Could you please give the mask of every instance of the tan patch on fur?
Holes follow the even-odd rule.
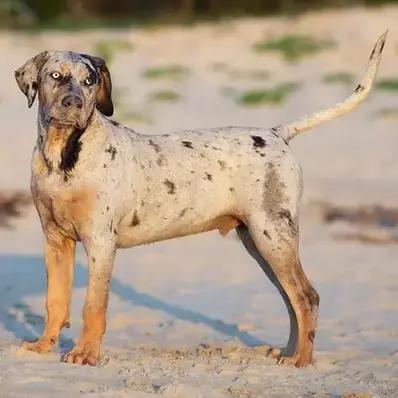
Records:
[[[231,216],[224,216],[217,218],[215,221],[216,227],[219,231],[220,234],[224,236],[231,230],[236,228],[240,223],[237,219]]]
[[[40,177],[45,175],[48,171],[48,168],[42,153],[41,152],[41,151],[36,150],[32,161],[32,168],[33,174]]]
[[[90,230],[91,224],[91,217],[94,199],[95,197],[95,191],[88,189],[82,189],[80,190],[66,190],[59,193],[55,196],[52,202],[52,210],[54,219],[58,225],[64,227],[65,222],[68,227],[71,223],[82,233],[86,233]]]
[[[28,350],[40,353],[45,353],[51,350],[58,341],[61,328],[69,324],[69,308],[72,289],[74,256],[75,248],[75,241],[64,237],[60,235],[54,235],[52,234],[47,241],[45,248],[45,256],[47,276],[46,320],[46,325],[42,336],[36,342],[28,343],[24,343],[23,347]]]
[[[48,129],[47,137],[44,143],[43,151],[45,156],[50,162],[55,163],[59,163],[61,156],[62,151],[69,136],[73,129],[72,127],[66,127],[52,122]],[[53,168],[57,165],[53,164]]]
[[[99,342],[104,334],[106,325],[106,303],[99,308],[97,307],[94,312],[89,308],[85,308],[83,312],[83,320],[84,324],[83,328],[82,339],[86,340],[90,342]]]
[[[62,75],[64,76],[70,73],[70,69],[68,65],[65,63],[60,63],[59,66],[60,70]]]

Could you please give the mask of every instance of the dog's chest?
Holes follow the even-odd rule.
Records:
[[[77,234],[80,235],[88,231],[90,223],[95,193],[92,189],[77,187],[65,187],[61,180],[61,176],[56,176],[36,178],[32,176],[32,194],[36,197],[36,202],[41,204],[37,208],[45,224],[53,224],[75,239]]]

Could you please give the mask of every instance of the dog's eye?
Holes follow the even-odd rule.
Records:
[[[88,86],[91,86],[94,82],[92,78],[88,78],[85,80],[85,84]]]
[[[54,73],[51,73],[51,77],[56,80],[57,80],[61,77],[60,73],[56,72],[52,72]]]

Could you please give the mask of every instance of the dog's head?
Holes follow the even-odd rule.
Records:
[[[70,52],[50,52],[44,51],[29,60],[15,72],[15,77],[20,88],[27,98],[29,107],[31,107],[38,92],[40,117],[48,125],[52,120],[61,125],[73,126],[83,129],[88,124],[95,107],[106,116],[111,116],[113,112],[113,105],[111,97],[111,77],[104,60],[98,57]]]

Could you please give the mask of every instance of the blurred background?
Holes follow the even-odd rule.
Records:
[[[54,380],[66,391],[82,391],[80,383],[66,383],[65,372],[55,367],[54,357],[39,363],[35,358],[15,355],[7,349],[22,339],[39,337],[44,323],[45,276],[42,259],[42,231],[29,194],[30,158],[36,139],[36,105],[29,109],[13,78],[13,71],[42,50],[72,50],[101,56],[107,61],[112,77],[115,119],[145,134],[230,125],[271,127],[343,100],[359,82],[375,41],[386,29],[390,29],[377,81],[369,99],[352,113],[292,140],[291,148],[303,167],[304,191],[301,213],[301,250],[304,267],[322,297],[317,338],[317,370],[301,374],[301,382],[286,384],[286,373],[271,373],[271,362],[264,368],[247,365],[254,379],[245,374],[233,379],[223,374],[204,367],[190,370],[187,383],[200,376],[198,390],[219,383],[238,388],[249,385],[252,396],[258,396],[267,383],[277,385],[283,396],[305,396],[307,384],[317,394],[339,394],[351,388],[368,391],[377,396],[398,396],[397,380],[398,296],[398,130],[398,1],[288,0],[163,0],[111,1],[103,0],[0,0],[0,373],[9,377],[9,388],[26,395],[27,377],[43,366],[48,374],[37,387],[38,397],[46,396]],[[115,268],[104,352],[114,363],[107,369],[113,380],[127,380],[130,388],[134,375],[120,371],[122,362],[117,354],[120,347],[134,358],[134,346],[158,347],[237,344],[252,346],[259,343],[284,344],[288,334],[288,316],[278,293],[243,249],[234,232],[224,238],[213,232],[119,252]],[[64,333],[59,351],[66,350],[79,335],[86,280],[86,259],[80,247],[77,254],[76,279],[72,310],[72,328]],[[159,383],[177,381],[181,375],[170,370]],[[103,382],[101,370],[98,377],[85,380],[88,389]],[[159,368],[153,369],[152,377],[159,377]],[[30,365],[21,369],[19,360]]]
[[[58,1],[44,0],[2,0],[0,8],[0,21],[3,25],[15,27],[42,27],[47,26],[58,27],[99,24],[127,25],[136,23],[171,22],[189,23],[199,19],[212,19],[236,16],[249,15],[254,16],[276,14],[294,14],[300,12],[328,7],[367,6],[378,6],[388,3],[393,3],[397,0],[273,0],[249,0],[245,1],[233,0],[145,0],[121,0],[116,2],[108,0],[62,0]]]

